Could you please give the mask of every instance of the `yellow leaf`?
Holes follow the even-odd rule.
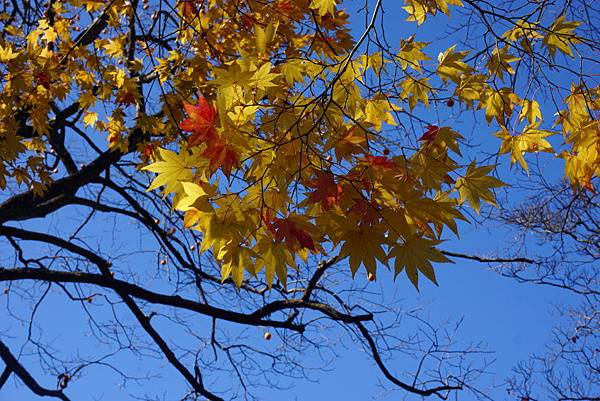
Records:
[[[142,168],[142,170],[150,171],[158,174],[146,191],[150,191],[165,185],[163,192],[165,196],[170,193],[176,192],[181,189],[180,181],[191,181],[193,176],[192,169],[194,166],[192,158],[184,148],[179,154],[163,148],[158,148],[158,152],[160,156],[161,160]]]
[[[469,51],[455,52],[455,46],[453,46],[444,52],[438,55],[438,60],[439,64],[437,68],[436,72],[445,83],[450,80],[458,84],[461,80],[461,76],[470,74],[475,70],[470,66],[461,60],[469,53]]]
[[[98,119],[98,114],[95,112],[85,112],[83,117],[83,121],[86,127],[92,126],[95,125]]]
[[[225,281],[230,275],[237,287],[240,287],[243,281],[244,275],[244,269],[248,270],[248,266],[252,266],[251,252],[246,248],[239,246],[238,244],[230,243],[220,251],[221,252],[217,255],[217,259],[222,261],[221,270],[221,280]]]
[[[511,152],[511,164],[518,162],[524,170],[528,171],[528,167],[523,155],[527,152],[538,152],[540,151],[552,153],[554,151],[550,143],[545,138],[556,133],[551,131],[541,130],[537,128],[539,123],[527,127],[522,134],[513,136],[505,130],[501,131],[495,135],[503,140],[499,153],[502,154]]]
[[[486,99],[482,103],[485,107],[485,117],[489,125],[494,118],[501,126],[504,122],[504,118],[511,116],[515,105],[519,100],[516,94],[514,94],[510,88],[502,88],[498,90],[491,90]]]
[[[420,100],[426,107],[429,107],[429,93],[433,91],[428,81],[428,78],[424,78],[416,79],[407,74],[407,78],[403,81],[402,81],[400,85],[403,90],[400,96],[405,99],[408,98],[409,106],[412,111]]]
[[[475,163],[473,160],[468,167],[465,175],[457,180],[455,186],[459,193],[459,202],[468,201],[472,208],[479,214],[481,200],[482,200],[494,206],[497,206],[494,194],[491,189],[505,186],[506,184],[494,177],[487,175],[495,169],[494,165],[476,167]]]
[[[280,65],[280,69],[287,82],[291,84],[304,81],[306,77],[306,60],[299,60],[293,59]]]
[[[354,276],[361,264],[366,268],[367,272],[376,276],[377,260],[381,263],[386,264],[387,259],[384,251],[382,247],[386,240],[380,227],[372,226],[362,228],[358,230],[348,232],[344,237],[345,241],[340,251],[340,259],[349,256],[349,265]]]
[[[363,119],[374,126],[377,131],[380,131],[384,122],[395,127],[396,123],[392,112],[401,110],[401,108],[395,105],[388,100],[368,100],[365,109]]]
[[[418,1],[408,0],[404,0],[409,5],[402,7],[410,16],[405,20],[410,21],[415,21],[419,25],[425,22],[428,10],[426,6],[422,3]]]
[[[538,39],[542,37],[537,31],[536,28],[538,26],[537,21],[527,21],[521,19],[516,22],[513,28],[510,29],[503,34],[502,38],[514,42],[522,38],[527,40]]]
[[[461,0],[405,0],[406,6],[402,8],[409,14],[407,21],[416,21],[419,25],[424,22],[428,13],[434,15],[439,11],[440,11],[449,16],[450,14],[449,5],[453,5],[462,6],[463,4]]]
[[[421,69],[420,61],[430,60],[430,58],[421,51],[429,43],[421,42],[414,42],[414,35],[413,35],[405,41],[401,41],[400,51],[399,51],[397,56],[399,60],[402,69],[406,70],[409,66],[415,70],[420,71]]]
[[[573,58],[573,53],[571,47],[571,45],[582,42],[581,40],[573,31],[582,23],[575,21],[566,21],[564,15],[556,20],[548,30],[548,32],[542,41],[542,44],[546,46],[552,58],[555,56],[556,50],[560,50],[563,53]]]
[[[490,56],[486,65],[490,74],[499,78],[502,79],[504,78],[504,72],[513,75],[515,74],[515,70],[513,68],[510,64],[521,59],[509,53],[509,48],[510,47],[506,46],[501,48],[495,47]]]
[[[530,124],[534,124],[537,122],[537,118],[541,120],[541,114],[540,107],[538,102],[534,100],[523,100],[522,104],[522,108],[519,117],[519,121],[523,121],[524,119],[528,120]]]
[[[199,198],[208,196],[208,195],[201,186],[195,183],[180,181],[183,191],[182,195],[177,198],[177,201],[174,200],[173,203],[174,208],[178,210],[185,211],[189,210],[192,206]]]
[[[20,55],[17,53],[15,53],[10,45],[8,45],[5,47],[1,45],[0,46],[0,62],[6,63],[17,58]]]
[[[125,35],[122,35],[114,39],[110,39],[107,44],[104,45],[103,48],[108,55],[114,58],[119,58],[123,56],[125,50],[124,50],[126,39]]]
[[[251,83],[255,85],[259,89],[265,90],[266,88],[278,86],[273,82],[272,81],[280,75],[278,74],[270,72],[272,68],[271,63],[265,63],[257,70],[253,74],[251,79]]]
[[[318,14],[321,16],[328,14],[334,15],[337,2],[336,0],[312,0],[310,6],[311,9],[317,10]]]
[[[255,27],[255,34],[256,44],[257,50],[261,53],[267,53],[267,47],[274,37],[276,33],[277,29],[279,25],[279,20],[274,23],[270,22],[265,29],[257,25]]]
[[[394,263],[395,277],[404,270],[411,283],[418,289],[418,272],[420,272],[431,281],[437,285],[435,273],[431,262],[442,263],[453,263],[449,259],[440,252],[436,247],[441,241],[427,239],[422,237],[412,236],[405,240],[403,244],[396,244],[392,246],[388,256],[395,259]]]

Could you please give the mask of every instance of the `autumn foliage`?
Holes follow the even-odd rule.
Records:
[[[599,88],[575,81],[560,102],[556,118],[542,114],[545,100],[509,84],[518,75],[517,66],[539,52],[552,60],[574,56],[578,46],[588,45],[578,34],[579,23],[559,16],[548,24],[514,20],[479,63],[457,45],[445,48],[418,39],[419,33],[404,38],[397,48],[365,50],[364,40],[352,35],[346,3],[334,0],[264,1],[178,1],[178,48],[169,50],[140,39],[130,46],[118,28],[132,16],[131,1],[55,1],[51,19],[42,17],[36,30],[24,32],[13,26],[5,30],[0,49],[0,62],[3,70],[0,187],[11,179],[42,195],[54,178],[39,155],[57,141],[48,136],[55,121],[50,111],[69,99],[77,101],[81,123],[107,137],[106,145],[113,152],[136,155],[139,168],[153,176],[147,190],[160,190],[184,216],[181,227],[201,232],[200,252],[212,252],[220,263],[222,280],[232,278],[238,286],[254,275],[265,274],[269,285],[277,278],[285,287],[288,270],[311,254],[347,256],[352,274],[364,267],[373,278],[386,266],[396,275],[404,271],[416,287],[420,274],[435,282],[434,263],[449,262],[439,248],[447,232],[457,233],[457,222],[470,220],[467,207],[479,213],[483,203],[496,205],[494,190],[505,185],[495,171],[496,160],[463,156],[464,138],[456,127],[442,125],[429,110],[434,102],[471,111],[489,127],[481,135],[495,136],[497,155],[527,171],[529,154],[541,152],[557,155],[572,186],[594,191],[593,182],[600,171]],[[402,7],[414,28],[464,5],[461,0],[405,0]],[[84,9],[108,26],[106,33],[84,46],[69,21]],[[11,110],[28,110],[32,131],[27,137],[15,129],[19,118]],[[141,85],[155,79],[158,85],[140,92]]]

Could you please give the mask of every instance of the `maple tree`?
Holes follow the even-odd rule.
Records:
[[[310,310],[351,326],[362,337],[383,375],[395,386],[418,395],[443,397],[465,387],[466,373],[405,382],[395,377],[382,362],[378,345],[364,323],[373,319],[372,313],[358,314],[334,293],[326,303],[314,296],[317,291],[328,292],[321,280],[334,266],[347,264],[345,283],[385,279],[403,274],[417,289],[423,278],[437,284],[436,266],[462,256],[442,246],[462,225],[475,221],[485,205],[498,206],[495,190],[504,189],[543,152],[562,168],[571,191],[595,193],[600,169],[600,87],[594,74],[597,32],[589,19],[577,18],[576,5],[563,9],[535,1],[516,2],[510,11],[474,0],[404,0],[403,4],[378,0],[357,11],[348,2],[333,0],[247,0],[111,1],[51,0],[23,6],[7,4],[0,16],[0,71],[2,75],[0,118],[0,234],[16,252],[19,268],[2,270],[7,280],[33,279],[41,282],[90,284],[114,291],[195,393],[209,399],[221,399],[176,357],[135,300],[194,311],[217,320],[304,332],[308,323],[298,321],[299,310]],[[118,264],[118,258],[94,249],[78,234],[100,212],[134,220],[159,243],[160,266],[170,263],[202,293],[200,302],[140,287]],[[427,42],[419,31],[431,23],[448,22],[454,13],[471,13],[479,18],[484,40],[462,43]],[[9,224],[51,217],[69,205],[92,210],[68,238],[49,231]],[[85,270],[69,265],[50,271],[51,263],[24,255],[17,240],[44,242],[86,261]],[[204,291],[204,285],[221,294],[237,293],[244,302],[270,294],[268,301],[237,310],[212,306]],[[408,33],[394,45],[385,39],[384,8],[403,13]],[[4,345],[0,357],[35,392],[66,399],[64,390],[43,390],[22,368]],[[459,118],[470,114],[479,131],[476,143],[494,143],[492,152],[474,152]],[[364,26],[353,27],[357,15],[365,18]]]

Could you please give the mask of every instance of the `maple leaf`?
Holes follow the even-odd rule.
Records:
[[[334,205],[338,205],[343,192],[343,187],[336,182],[332,173],[323,171],[318,171],[315,173],[316,178],[307,182],[307,186],[315,188],[316,190],[309,193],[308,202],[311,203],[321,203],[321,208],[325,211],[331,209]]]
[[[203,213],[202,218],[198,220],[198,225],[194,228],[201,231],[203,235],[200,251],[203,252],[213,248],[213,252],[218,255],[228,244],[237,243],[241,241],[232,241],[232,238],[238,239],[238,236],[231,224],[214,213]]]
[[[363,198],[355,198],[351,207],[349,211],[358,217],[358,226],[369,226],[374,224],[380,219],[381,215],[380,215],[382,208],[373,201],[368,201]]]
[[[82,119],[86,127],[93,126],[95,125],[98,119],[98,114],[95,112],[85,112]]]
[[[382,247],[386,240],[380,226],[372,226],[370,227],[362,227],[361,229],[349,232],[344,235],[344,243],[340,251],[340,259],[344,258],[349,256],[349,264],[354,277],[360,265],[364,266],[368,272],[374,276],[376,275],[377,261],[383,264],[387,264],[387,257]]]
[[[434,91],[433,90],[426,77],[418,79],[416,79],[411,76],[407,73],[407,78],[400,83],[402,90],[401,98],[408,99],[410,110],[415,108],[419,100],[427,107],[429,107],[429,93]]]
[[[218,115],[216,110],[204,97],[200,97],[195,105],[185,103],[183,106],[189,117],[180,123],[180,128],[185,131],[188,131],[192,133],[188,139],[188,147],[197,146],[214,138],[216,132],[215,129],[216,120]]]
[[[417,236],[410,236],[404,240],[404,243],[392,245],[388,255],[389,259],[394,258],[394,266],[395,276],[404,271],[413,285],[418,289],[418,272],[420,272],[431,281],[437,285],[435,273],[431,262],[444,263],[454,263],[440,252],[436,247],[441,241],[429,239]]]
[[[401,110],[400,108],[392,103],[388,100],[376,100],[368,100],[363,114],[364,114],[363,118],[365,122],[371,123],[377,131],[380,131],[384,122],[395,127],[396,123],[395,120],[391,112]]]
[[[196,4],[199,1],[195,0],[179,0],[178,5],[182,7],[183,12],[183,16],[187,19],[192,18],[198,15],[198,10]]]
[[[282,12],[288,14],[295,9],[294,2],[293,0],[278,0],[276,6],[277,9]]]
[[[351,127],[350,129],[346,130],[344,134],[335,145],[335,154],[337,159],[341,160],[348,157],[350,155],[364,152],[366,146],[367,140],[367,136],[365,132],[357,127]]]
[[[51,83],[51,79],[50,75],[46,72],[42,71],[37,71],[34,75],[35,80],[46,89],[50,89]]]
[[[515,69],[509,64],[521,59],[515,56],[514,56],[508,52],[509,48],[510,47],[506,46],[501,48],[495,47],[490,56],[486,65],[490,74],[496,76],[501,79],[505,78],[504,77],[504,72],[513,75],[515,74]]]
[[[393,169],[397,167],[396,163],[392,160],[385,156],[380,156],[365,154],[362,160],[368,165],[375,169],[386,170]]]
[[[420,141],[424,141],[426,145],[434,144],[444,149],[448,148],[460,156],[460,149],[458,141],[463,138],[460,134],[448,127],[439,127],[435,125],[430,125],[426,127],[427,131],[419,138]],[[445,158],[442,162],[445,166],[449,167],[452,161]],[[436,163],[433,159],[431,162]]]
[[[279,66],[280,70],[288,83],[304,82],[306,76],[304,71],[307,67],[306,62],[302,60],[293,59],[284,63]]]
[[[333,15],[334,14],[337,2],[336,0],[312,0],[310,6],[311,9],[317,10],[318,14],[322,16],[329,14]]]
[[[537,118],[541,120],[541,113],[539,103],[534,100],[523,100],[522,104],[522,109],[519,115],[519,121],[523,121],[526,118],[530,124],[534,124],[537,122]]]
[[[13,51],[12,46],[8,45],[4,46],[0,45],[0,62],[5,63],[9,62],[15,59],[19,56],[19,53]]]
[[[401,65],[402,69],[406,70],[409,66],[416,71],[420,71],[421,69],[420,61],[430,60],[430,58],[421,51],[429,43],[423,42],[414,42],[414,34],[406,40],[401,40],[400,50],[397,55]]]
[[[251,83],[255,85],[257,89],[264,90],[268,88],[278,86],[273,82],[272,81],[280,75],[272,72],[271,74],[272,64],[270,63],[265,63],[258,69],[254,73],[250,79]]]
[[[444,52],[438,55],[438,60],[439,64],[436,72],[445,83],[450,80],[458,84],[460,83],[462,74],[468,75],[473,73],[474,69],[463,61],[464,57],[469,54],[469,51],[455,52],[456,46],[452,46]]]
[[[219,137],[215,137],[212,141],[208,142],[206,148],[201,155],[209,160],[209,165],[212,171],[215,171],[220,168],[227,177],[229,177],[234,166],[238,166],[240,162],[239,153],[233,146],[227,143]]]
[[[284,242],[293,253],[303,248],[316,251],[314,240],[307,230],[301,227],[300,224],[305,225],[296,216],[295,220],[293,216],[286,218],[275,218],[269,223],[268,228],[273,234],[276,242]]]
[[[481,100],[484,90],[488,84],[485,81],[487,80],[487,76],[483,74],[475,74],[464,77],[456,89],[454,95],[458,97],[462,101],[466,103],[468,107],[473,108],[474,106],[474,102]]]
[[[182,149],[179,154],[163,148],[158,148],[157,151],[161,160],[144,167],[141,169],[153,172],[158,174],[146,191],[151,191],[162,186],[165,186],[164,192],[165,196],[170,193],[176,192],[180,181],[191,181],[193,175],[191,169],[197,165],[196,160],[189,155],[187,151]]]
[[[271,23],[264,29],[257,25],[255,29],[256,46],[259,53],[266,53],[268,44],[272,41],[276,34],[279,23],[277,20],[275,23]]]
[[[253,265],[252,258],[256,256],[252,251],[233,242],[224,247],[223,246],[216,258],[221,261],[221,281],[224,282],[230,275],[234,282],[238,287],[242,284],[244,276],[244,270],[247,270],[254,275],[254,271],[249,270]]]
[[[498,90],[492,90],[487,99],[481,104],[485,104],[485,116],[489,125],[494,118],[501,126],[504,122],[504,117],[511,117],[514,107],[514,105],[520,103],[518,96],[509,88],[502,88]]]
[[[460,202],[468,201],[472,208],[479,214],[481,200],[482,200],[492,205],[497,206],[494,194],[492,193],[491,189],[505,186],[506,184],[494,177],[487,175],[494,170],[495,166],[493,165],[476,167],[475,163],[473,160],[468,167],[465,175],[457,180],[455,186],[458,189]]]
[[[135,104],[137,101],[137,93],[133,92],[119,91],[117,94],[116,99],[115,99],[117,103],[122,104]]]
[[[434,141],[436,137],[440,130],[439,126],[433,125],[428,125],[430,126],[426,126],[427,131],[419,138],[420,141],[424,141],[429,142]]]
[[[554,58],[556,51],[558,50],[567,55],[573,58],[573,53],[570,45],[580,43],[581,39],[573,32],[581,23],[576,21],[566,21],[564,14],[556,20],[548,30],[548,32],[542,41],[542,44],[546,46],[551,57]]]
[[[125,43],[128,37],[121,35],[114,39],[109,40],[108,43],[103,46],[104,49],[107,54],[114,58],[119,58],[123,56],[125,49]]]
[[[425,22],[426,17],[428,10],[427,6],[417,1],[409,0],[404,1],[409,4],[403,8],[409,15],[406,21],[415,21],[419,25]]]
[[[276,273],[283,287],[286,287],[287,277],[287,265],[293,268],[297,268],[297,267],[294,257],[287,247],[283,244],[273,243],[263,243],[258,247],[256,262],[256,272],[261,271],[264,266],[265,272],[265,279],[268,286],[271,287]]]
[[[181,182],[183,193],[174,200],[173,203],[174,208],[178,210],[185,211],[191,209],[193,204],[200,198],[208,196],[207,192],[199,185],[195,183],[189,182]]]
[[[518,162],[524,170],[529,171],[528,166],[523,156],[527,152],[539,152],[539,151],[552,153],[553,149],[551,145],[545,138],[555,134],[554,132],[545,130],[538,129],[539,123],[527,126],[521,135],[512,135],[504,129],[495,135],[503,140],[499,152],[500,154],[511,153],[511,164]]]
[[[520,19],[515,23],[513,28],[510,29],[502,35],[502,38],[513,42],[523,38],[523,43],[527,43],[527,40],[532,39],[538,39],[542,37],[537,31],[536,29],[538,26],[538,22],[534,21],[533,22]],[[529,48],[529,46],[524,46],[525,50]]]

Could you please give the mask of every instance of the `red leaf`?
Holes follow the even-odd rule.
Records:
[[[181,0],[179,3],[183,5],[183,13],[184,17],[188,18],[192,18],[198,15],[198,9],[196,5],[199,1],[197,0]]]
[[[152,144],[146,144],[143,148],[143,152],[142,152],[145,157],[150,158],[153,154],[155,150],[155,146]]]
[[[336,183],[332,173],[321,171],[316,171],[316,178],[308,182],[307,185],[316,189],[315,191],[310,193],[308,198],[310,203],[320,203],[323,210],[328,210],[339,203],[343,190],[342,186]]]
[[[136,102],[136,97],[134,93],[130,92],[119,92],[116,97],[116,99],[117,103],[122,104],[135,104]]]
[[[50,89],[51,79],[49,75],[45,72],[36,72],[35,74],[34,72],[34,77],[38,84],[42,85],[45,89]]]
[[[358,216],[358,225],[360,226],[371,225],[378,221],[380,217],[380,212],[381,208],[375,203],[371,201],[368,201],[362,198],[354,198],[354,204],[350,207],[350,212]]]
[[[213,141],[207,142],[207,147],[201,155],[209,160],[209,164],[212,170],[216,171],[219,167],[228,178],[233,167],[239,165],[239,156],[237,150],[232,146],[228,144],[216,135],[212,140]]]
[[[304,230],[293,227],[290,230],[291,233],[296,239],[300,244],[302,248],[306,248],[315,251],[315,246],[312,238],[309,233]]]
[[[440,129],[438,126],[434,125],[428,125],[430,126],[426,126],[427,131],[418,139],[421,141],[425,141],[429,142],[434,141]]]
[[[196,146],[209,141],[214,138],[216,132],[215,128],[217,116],[217,110],[203,97],[199,97],[197,105],[188,104],[184,104],[184,108],[188,115],[188,118],[182,121],[180,125],[181,129],[192,133],[188,139],[188,146]]]
[[[294,10],[294,4],[293,0],[278,0],[276,6],[277,9],[281,12],[285,14],[289,14],[290,12]]]
[[[377,156],[366,154],[364,157],[364,161],[372,167],[375,168],[380,168],[386,170],[395,168],[396,166],[395,162],[391,160],[384,156]]]
[[[243,14],[241,18],[241,22],[243,27],[247,30],[253,29],[252,28],[254,24],[254,19],[247,15],[248,14]]]
[[[315,251],[316,249],[313,239],[307,231],[299,227],[291,220],[287,218],[286,219],[274,218],[272,223],[268,224],[269,229],[274,235],[275,241],[279,242],[283,241],[290,250],[295,251],[305,248]]]

